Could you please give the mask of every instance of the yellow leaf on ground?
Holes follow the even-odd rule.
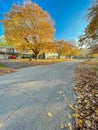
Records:
[[[70,115],[68,115],[68,118],[71,119],[73,117]]]
[[[4,127],[3,126],[3,122],[0,122],[0,128]]]
[[[65,97],[64,101],[67,102],[68,102],[68,98]]]
[[[79,128],[82,128],[83,122],[81,119],[78,119],[79,124],[77,124],[81,127]]]
[[[80,118],[80,115],[78,113],[74,113],[73,116],[75,118]]]
[[[52,113],[50,112],[47,113],[48,117],[52,117]]]
[[[72,130],[72,124],[70,123],[68,123],[69,130]]]
[[[60,127],[61,129],[65,129],[66,128],[66,124],[61,124]]]
[[[77,109],[71,104],[68,106],[73,110],[75,111]]]

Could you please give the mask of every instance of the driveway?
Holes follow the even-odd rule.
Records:
[[[66,130],[69,130],[67,124],[72,125],[70,124],[74,123],[72,117],[71,119],[72,112],[70,108],[69,109],[69,104],[73,104],[75,100],[75,96],[72,88],[73,86],[73,74],[74,68],[77,63],[75,62],[64,62],[66,63],[61,63],[49,65],[37,66],[22,69],[15,73],[9,74],[4,76],[0,76],[0,130],[60,130],[64,127],[63,126],[62,124],[66,124],[67,127]]]

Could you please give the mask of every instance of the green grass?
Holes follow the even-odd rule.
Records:
[[[0,68],[5,68],[8,67],[2,64],[0,64]]]

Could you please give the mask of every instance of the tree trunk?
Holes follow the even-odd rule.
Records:
[[[34,57],[37,61],[38,60],[38,56],[39,52],[33,49],[32,49],[34,53]]]
[[[38,53],[35,54],[35,59],[38,60]]]
[[[58,54],[58,59],[60,59],[60,54]]]

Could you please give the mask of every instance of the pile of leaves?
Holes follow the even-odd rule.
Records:
[[[73,117],[75,118],[76,126],[76,130],[98,130],[98,108],[97,110],[98,106],[98,77],[97,73],[93,70],[89,68],[87,64],[86,65],[84,64],[80,64],[76,67],[75,72],[75,85],[74,90],[76,94],[77,97],[76,102],[77,100],[77,105],[75,106],[71,106],[73,105],[69,106],[73,109],[74,112]]]
[[[11,73],[16,72],[14,69],[8,68],[0,68],[0,77],[2,75]]]

